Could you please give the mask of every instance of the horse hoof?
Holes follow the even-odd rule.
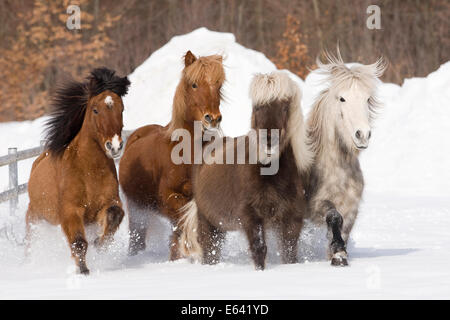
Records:
[[[344,251],[341,251],[336,253],[332,256],[331,263],[332,266],[348,266],[347,255],[348,254]]]
[[[340,266],[338,267],[348,266],[348,262],[347,259],[343,258],[342,259],[332,258],[331,263],[332,266]]]
[[[88,268],[84,267],[85,268],[80,268],[79,271],[80,274],[87,276],[91,273],[90,272]]]
[[[255,270],[260,271],[264,271],[265,267],[265,265],[257,264],[255,264]]]

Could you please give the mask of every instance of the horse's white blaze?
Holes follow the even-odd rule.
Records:
[[[117,158],[121,156],[122,147],[121,145],[121,141],[120,137],[116,134],[115,134],[112,139],[106,141],[105,143],[105,147],[107,155],[111,158]]]
[[[116,151],[120,149],[120,140],[118,135],[116,134],[115,134],[111,141],[112,146],[113,150],[115,150]]]
[[[111,96],[108,95],[105,99],[104,101],[107,106],[111,108],[112,106],[113,108],[114,102]]]

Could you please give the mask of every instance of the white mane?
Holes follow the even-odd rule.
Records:
[[[376,90],[379,82],[378,78],[382,75],[386,67],[386,65],[381,57],[375,63],[368,65],[356,64],[348,68],[343,61],[338,48],[336,57],[325,50],[323,54],[326,59],[324,64],[319,58],[315,61],[319,68],[318,73],[326,76],[323,81],[327,84],[327,88],[320,93],[315,101],[307,123],[308,136],[311,140],[311,145],[315,155],[319,154],[325,142],[324,138],[330,138],[334,137],[334,130],[328,109],[333,103],[329,93],[349,88],[356,83],[357,85],[368,93],[370,97],[368,101],[369,105],[370,121],[374,119],[377,109],[382,106],[376,96]]]

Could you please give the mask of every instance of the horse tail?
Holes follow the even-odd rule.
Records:
[[[289,101],[289,119],[287,129],[296,162],[297,167],[300,172],[308,172],[313,162],[314,155],[311,149],[309,139],[306,133],[306,127],[304,121],[303,112],[301,106],[302,93],[298,85],[289,76],[287,72],[281,71],[275,71],[267,74],[258,74],[254,76],[250,86],[250,97],[252,101],[253,108],[269,104],[280,101]]]
[[[194,260],[198,260],[202,257],[203,251],[201,246],[198,240],[198,209],[195,200],[192,200],[178,210],[183,214],[179,221],[178,226],[181,230],[180,240],[179,241],[180,253],[184,256],[193,258]]]

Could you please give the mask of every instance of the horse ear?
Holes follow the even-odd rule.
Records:
[[[185,67],[187,67],[197,60],[197,59],[193,53],[189,50],[189,52],[188,50],[184,57]]]

